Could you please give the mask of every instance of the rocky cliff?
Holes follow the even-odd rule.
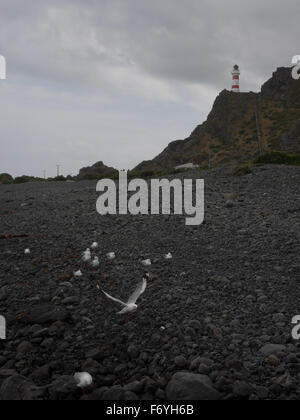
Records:
[[[242,162],[253,159],[263,152],[278,150],[294,153],[300,153],[300,81],[293,80],[290,68],[278,68],[271,78],[263,85],[260,93],[234,93],[226,90],[222,91],[216,99],[212,109],[206,121],[195,129],[187,139],[175,141],[169,144],[163,152],[152,160],[143,162],[134,169],[139,171],[171,169],[175,166],[189,162],[193,162],[203,166],[216,166],[221,164]]]
[[[89,167],[85,167],[80,170],[78,177],[78,179],[87,179],[92,176],[95,175],[111,175],[118,172],[115,168],[114,168],[106,166],[102,161],[100,161]]]

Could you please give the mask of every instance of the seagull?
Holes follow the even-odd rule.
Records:
[[[87,388],[89,388],[93,383],[93,379],[91,375],[89,373],[85,372],[79,372],[74,374],[74,379],[77,385],[77,387],[81,388],[83,392],[83,395],[86,399],[88,396],[86,393]]]
[[[169,253],[165,255],[165,259],[167,260],[171,260],[173,257],[171,253]]]
[[[123,306],[123,309],[119,312],[116,314],[120,315],[124,315],[131,314],[136,311],[138,307],[136,303],[139,297],[145,292],[147,285],[147,280],[149,280],[149,273],[145,273],[145,274],[142,281],[137,287],[135,291],[129,298],[126,304],[122,301],[113,297],[102,290],[106,297],[118,303]]]
[[[142,265],[145,266],[151,266],[152,264],[151,260],[149,259],[145,259],[147,260],[142,261]]]
[[[91,261],[91,252],[89,248],[85,251],[84,252],[82,258],[83,262],[87,263],[86,264]]]
[[[82,277],[82,273],[79,269],[79,271],[77,271],[73,273],[75,278],[78,278]]]
[[[25,248],[24,254],[26,255],[30,255],[31,253],[30,249],[28,247],[26,250]]]
[[[97,256],[95,257],[94,258],[94,259],[91,263],[91,264],[94,269],[99,267],[100,264],[99,259]]]
[[[107,258],[111,261],[115,259],[116,258],[116,254],[113,252],[107,254]]]
[[[92,246],[91,244],[91,249],[95,250],[96,249],[97,249],[99,245],[98,244],[97,242],[93,242]]]

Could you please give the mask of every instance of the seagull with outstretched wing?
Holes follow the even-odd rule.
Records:
[[[149,280],[149,275],[150,274],[146,273],[143,278],[142,282],[138,285],[134,293],[131,295],[126,303],[120,300],[113,297],[104,291],[102,290],[106,297],[119,304],[123,306],[123,309],[119,312],[116,314],[121,315],[128,314],[132,313],[136,311],[138,307],[136,303],[140,296],[145,292],[147,285],[147,280]]]

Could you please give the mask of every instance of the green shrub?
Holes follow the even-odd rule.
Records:
[[[3,174],[0,174],[0,184],[12,184],[14,181],[13,177],[9,174],[5,173],[1,173]]]
[[[242,176],[247,175],[252,173],[252,170],[249,164],[242,164],[244,165],[235,166],[237,167],[233,168],[232,173],[233,176]]]
[[[169,170],[167,174],[171,175],[175,175],[184,173],[190,170],[191,169],[183,168],[178,169],[174,168],[175,169],[171,169],[170,172]]]
[[[256,159],[254,163],[259,165],[268,164],[290,165],[300,165],[300,155],[287,154],[287,153],[277,151],[273,151],[265,154]]]
[[[132,180],[133,179],[139,178],[141,177],[141,173],[137,171],[128,171],[127,175],[128,179]]]
[[[154,170],[147,170],[149,171],[145,171],[141,172],[140,177],[143,178],[154,177],[156,175]]]
[[[110,179],[115,180],[119,178],[119,174],[117,172],[115,173],[102,174],[96,173],[89,173],[84,175],[83,180],[95,180]]]
[[[19,184],[31,182],[35,181],[35,178],[30,176],[22,175],[24,176],[17,177],[15,178],[14,183]]]

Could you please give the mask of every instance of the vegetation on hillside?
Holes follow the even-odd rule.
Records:
[[[1,173],[3,174],[0,174],[0,184],[12,184],[14,181],[13,177],[9,174],[5,173]]]
[[[263,155],[256,159],[254,163],[260,165],[269,164],[290,165],[294,165],[299,166],[300,164],[300,155],[288,154],[283,152],[277,151],[273,151]]]
[[[233,176],[241,176],[248,175],[252,173],[252,170],[250,164],[242,164],[244,165],[240,165],[233,168],[232,173]]]

